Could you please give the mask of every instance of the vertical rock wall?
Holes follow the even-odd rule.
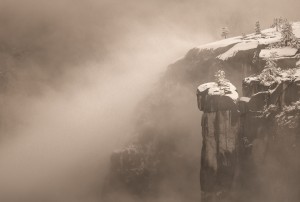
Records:
[[[203,143],[201,157],[201,169],[200,176],[201,188],[203,192],[203,200],[205,201],[216,200],[213,198],[221,197],[221,195],[227,195],[233,185],[237,167],[237,150],[239,127],[239,121],[236,103],[238,96],[236,89],[233,85],[228,82],[220,86],[218,83],[209,83],[199,86],[197,95],[198,99],[198,106],[201,111],[203,111],[202,122],[202,129]]]
[[[273,79],[266,80],[265,72],[258,76],[246,78],[243,83],[243,92],[245,97],[238,98],[234,87],[229,83],[224,87],[214,83],[207,83],[199,86],[197,95],[199,109],[203,111],[202,122],[202,131],[203,141],[200,178],[203,198],[203,202],[217,201],[272,202],[290,201],[294,202],[299,201],[300,181],[295,180],[300,178],[299,172],[300,164],[298,157],[300,140],[299,136],[300,128],[300,93],[299,86],[300,69],[278,71]]]

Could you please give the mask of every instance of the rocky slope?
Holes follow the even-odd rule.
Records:
[[[261,125],[261,121],[257,119],[256,111],[263,111],[266,95],[271,97],[270,104],[279,104],[282,110],[284,105],[290,104],[299,98],[293,94],[298,91],[298,77],[293,76],[295,72],[281,72],[274,84],[266,85],[262,82],[263,76],[248,77],[253,74],[260,75],[270,58],[282,69],[297,68],[300,56],[298,47],[288,47],[280,48],[275,45],[281,41],[281,34],[274,28],[269,28],[258,35],[252,34],[227,39],[191,49],[183,58],[170,65],[166,73],[161,79],[156,88],[139,107],[139,116],[136,129],[137,135],[130,145],[112,155],[111,171],[107,179],[107,183],[103,192],[105,196],[122,189],[138,197],[150,195],[154,197],[164,193],[176,194],[178,201],[199,201],[200,193],[199,181],[201,140],[201,113],[196,109],[195,91],[200,84],[213,81],[215,72],[220,69],[225,71],[227,77],[237,89],[238,94],[246,96],[239,99],[239,105],[234,104],[241,114],[240,124],[244,124],[242,128],[245,132],[242,139],[249,148],[253,145],[259,149],[251,150],[245,149],[238,155],[244,155],[245,159],[252,159],[254,155],[261,156],[261,150],[265,150],[265,145],[269,145],[268,135],[262,135],[253,129],[253,124],[261,131],[266,131],[275,124]],[[242,167],[245,173],[238,182],[262,180],[267,184],[261,183],[260,191],[272,192],[280,187],[269,186],[269,180],[277,174],[281,174],[281,167],[277,166],[279,162],[274,160],[274,155],[270,155],[271,163],[263,167],[255,167],[253,161],[243,161]],[[274,165],[278,171],[264,177],[254,177],[253,170],[261,170],[254,173],[259,173],[263,171],[273,170]],[[216,107],[210,104],[204,106],[204,117],[209,112],[217,113]],[[300,39],[300,23],[293,23],[293,30],[296,38]],[[271,147],[270,154],[277,154],[288,155],[280,152],[283,147]],[[246,188],[239,191],[250,189],[255,192],[254,183],[244,183]],[[293,86],[290,91],[286,91],[286,86]],[[290,167],[294,172],[295,165]],[[227,105],[225,109],[232,109]],[[283,192],[280,196],[287,196]],[[205,108],[209,105],[209,110]]]

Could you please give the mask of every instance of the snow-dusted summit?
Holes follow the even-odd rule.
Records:
[[[277,53],[278,57],[296,57],[297,49],[286,47],[282,48],[268,48],[265,46],[275,43],[280,42],[281,38],[281,33],[274,28],[268,28],[270,29],[263,30],[261,34],[254,34],[256,33],[249,34],[243,37],[241,36],[226,39],[204,45],[197,47],[198,51],[208,50],[213,51],[221,48],[225,48],[225,51],[220,53],[217,57],[219,59],[225,61],[235,56],[239,53],[244,51],[257,49],[260,46],[262,53],[258,56],[262,58],[269,57],[271,51],[272,52]],[[293,32],[294,34],[299,40],[300,36],[300,22],[292,22]]]

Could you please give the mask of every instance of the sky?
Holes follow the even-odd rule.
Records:
[[[149,93],[166,69],[167,65],[174,62],[193,47],[220,39],[221,27],[228,26],[231,36],[254,32],[255,22],[259,20],[263,29],[269,27],[274,17],[283,17],[293,21],[300,20],[299,11],[300,2],[296,0],[277,1],[265,0],[151,0],[51,0],[0,0],[0,76],[1,80],[0,111],[0,195],[10,197],[25,197],[32,195],[57,193],[56,200],[73,201],[79,189],[83,192],[89,189],[95,178],[103,179],[108,167],[108,158],[112,151],[129,141],[134,130],[135,106]],[[81,176],[73,180],[75,176]]]

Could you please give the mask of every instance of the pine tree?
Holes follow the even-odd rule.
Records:
[[[258,20],[255,25],[255,31],[256,35],[261,34],[260,23]]]
[[[286,20],[287,22],[287,19],[283,19],[281,16],[278,20],[279,27],[281,30],[282,25]]]
[[[273,23],[271,26],[272,28],[276,28],[276,31],[281,31],[283,25],[287,20],[288,19],[284,19],[281,17],[279,18],[274,18]]]
[[[223,70],[219,70],[215,73],[214,77],[215,75],[215,81],[218,85],[219,86],[225,86],[228,81],[225,76],[225,72]]]
[[[280,27],[279,19],[278,18],[274,18],[273,23],[271,26],[272,28],[276,28],[276,31],[279,31],[279,25]]]
[[[274,68],[276,69],[277,67],[276,58],[278,58],[278,56],[277,52],[270,52],[270,55],[268,59],[267,57],[266,64],[265,68]]]
[[[281,34],[282,38],[281,40],[284,46],[286,46],[291,45],[294,40],[295,40],[295,36],[293,32],[292,24],[286,20],[285,20],[282,25]]]
[[[246,39],[247,37],[245,33],[242,33],[242,39]]]
[[[221,36],[225,38],[226,39],[229,33],[229,29],[227,27],[223,27],[222,30]]]

